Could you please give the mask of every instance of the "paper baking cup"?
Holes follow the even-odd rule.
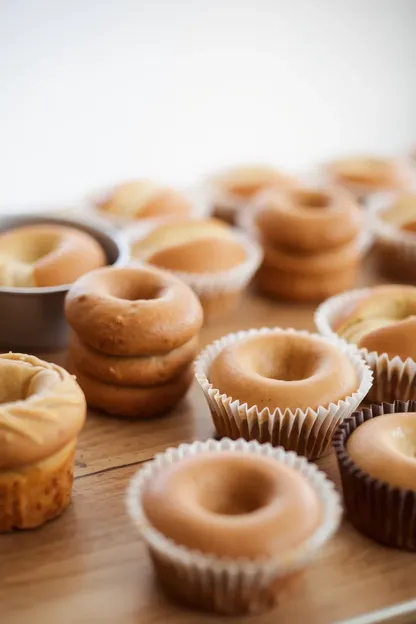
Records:
[[[342,511],[339,497],[332,482],[313,464],[291,452],[287,453],[281,448],[274,448],[269,444],[224,439],[219,442],[214,440],[184,444],[157,455],[152,463],[148,464],[134,476],[128,488],[126,501],[129,514],[138,528],[149,550],[160,582],[169,595],[196,608],[229,615],[255,613],[271,608],[286,585],[303,570],[335,532],[339,525]],[[155,529],[148,520],[141,505],[141,498],[146,486],[156,475],[184,459],[206,452],[222,453],[232,451],[268,457],[288,466],[302,474],[315,491],[322,505],[322,522],[314,533],[301,545],[275,558],[258,560],[228,559],[191,550],[174,542]]]
[[[324,339],[316,334],[292,329],[284,330],[289,334],[317,337],[338,347],[340,351],[346,355],[353,366],[358,378],[358,388],[353,394],[327,406],[319,406],[318,409],[309,408],[305,411],[298,408],[294,411],[287,409],[282,412],[278,407],[272,412],[267,408],[260,409],[257,405],[250,406],[221,393],[219,389],[213,387],[209,380],[209,372],[213,362],[221,350],[251,336],[272,334],[282,328],[260,328],[228,334],[205,348],[195,361],[195,375],[207,399],[217,434],[222,437],[226,436],[235,439],[241,437],[247,440],[257,440],[261,442],[270,442],[275,446],[280,445],[288,450],[292,450],[311,459],[319,458],[328,452],[331,446],[332,435],[337,425],[355,410],[367,394],[372,384],[372,373],[361,357],[357,349],[338,339]]]
[[[174,216],[148,217],[134,219],[110,213],[99,209],[97,206],[111,191],[114,187],[106,187],[93,193],[84,200],[81,204],[80,209],[83,213],[91,217],[109,222],[114,226],[120,229],[124,229],[135,224],[143,224],[145,229],[147,225],[154,227],[176,217]],[[182,194],[185,198],[189,200],[192,206],[192,211],[189,216],[195,218],[205,218],[210,215],[211,209],[208,196],[203,188],[190,187],[183,189],[174,189]]]
[[[256,223],[256,218],[263,208],[252,204],[247,204],[239,213],[237,219],[237,226],[241,228],[251,238],[259,242],[261,241],[262,235]],[[372,245],[373,241],[373,234],[370,225],[369,219],[365,213],[364,218],[364,223],[362,231],[359,234],[357,238],[357,251],[360,257],[364,257],[368,252]]]
[[[211,300],[215,303],[216,299],[225,296],[239,294],[248,284],[261,263],[263,257],[261,248],[256,242],[251,240],[243,233],[236,231],[234,236],[234,240],[240,243],[244,249],[246,254],[246,260],[242,263],[232,268],[225,271],[212,273],[193,273],[189,272],[169,271],[190,286],[202,301],[204,308],[204,312],[207,312],[206,305],[206,300]],[[126,231],[130,244],[139,239],[138,230],[132,228]],[[133,258],[132,264],[142,264],[141,261]],[[219,312],[221,312],[221,305],[219,305]]]
[[[416,272],[416,236],[409,232],[403,231],[396,227],[386,222],[382,218],[382,214],[396,204],[404,193],[380,193],[375,195],[370,199],[368,215],[370,224],[375,242],[388,263],[394,263],[394,268],[398,270],[402,269],[404,276],[410,271],[414,276]]]
[[[416,411],[416,401],[405,402],[397,401],[393,403],[386,403],[365,408],[354,413],[341,424],[335,433],[333,444],[336,454],[341,477],[344,497],[344,502],[350,521],[357,530],[369,537],[387,546],[409,550],[416,551],[416,492],[399,488],[392,487],[387,483],[374,478],[359,468],[350,457],[346,448],[348,439],[353,432],[363,423],[368,420],[386,414]]]
[[[406,401],[416,399],[416,362],[409,357],[404,361],[398,356],[390,358],[384,353],[370,352],[366,349],[358,349],[372,371],[374,376],[373,384],[366,398],[366,403],[380,403],[384,401],[391,402],[397,400]],[[347,316],[357,303],[371,293],[372,288],[364,288],[349,291],[328,299],[317,308],[314,318],[317,329],[324,336],[333,338],[338,336],[333,328],[336,321],[342,316]]]

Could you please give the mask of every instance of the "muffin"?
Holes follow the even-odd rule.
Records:
[[[334,446],[341,475],[345,506],[351,522],[358,531],[386,546],[416,551],[416,473],[415,450],[416,428],[416,401],[409,401],[408,403],[398,402],[391,404],[375,405],[354,413],[341,424],[334,436]]]
[[[285,453],[283,449],[241,440],[234,442],[226,439],[219,442],[211,441],[186,444],[159,455],[133,478],[128,491],[127,504],[130,515],[140,530],[152,558],[159,583],[169,596],[196,609],[231,615],[255,614],[271,609],[338,527],[341,514],[339,498],[332,483],[313,465],[292,453]]]
[[[63,513],[70,503],[73,478],[76,441],[86,418],[86,403],[83,393],[74,378],[62,368],[29,355],[8,353],[0,355],[0,372],[2,381],[0,392],[0,532],[16,529],[27,529],[39,526]]]
[[[266,188],[273,187],[280,189],[293,188],[297,185],[296,180],[288,175],[278,171],[273,167],[261,165],[246,165],[232,168],[214,177],[209,184],[211,190],[213,215],[231,224],[235,224],[238,218],[238,214],[242,208],[251,202],[255,195]]]
[[[224,316],[235,309],[242,291],[248,283],[259,264],[261,255],[257,245],[220,220],[212,219],[201,220],[191,219],[174,220],[154,228],[148,235],[132,242],[132,254],[133,260],[144,262],[168,270],[178,276],[194,290],[199,297],[204,310],[205,320],[212,320]]]
[[[387,285],[352,291],[330,299],[316,310],[315,321],[320,332],[327,336],[337,335],[348,342],[358,346],[374,374],[374,384],[366,400],[375,402],[416,399],[416,350],[412,340],[416,327],[416,287],[397,285]]]
[[[367,199],[371,194],[382,191],[393,191],[403,189],[409,184],[409,170],[406,165],[392,158],[387,158],[368,156],[357,156],[338,159],[332,162],[328,165],[327,170],[333,182],[342,186],[354,194],[357,199],[363,201]]]
[[[303,302],[318,301],[352,286],[356,278],[361,251],[360,236],[362,229],[362,215],[355,201],[345,192],[335,189],[306,186],[284,193],[271,188],[258,196],[255,201],[252,224],[245,222],[246,227],[253,232],[263,248],[263,262],[255,278],[255,282],[261,292],[274,298]]]
[[[400,281],[414,281],[416,274],[416,194],[383,194],[371,199],[369,213],[369,223],[373,232],[374,240],[374,253],[378,266],[385,275]]]
[[[196,362],[196,377],[202,388],[209,405],[217,434],[222,437],[253,439],[263,442],[270,442],[311,458],[316,458],[325,454],[330,447],[333,432],[338,423],[355,409],[366,395],[371,385],[372,375],[354,347],[349,347],[340,341],[329,341],[314,334],[276,328],[264,328],[244,331],[226,336],[210,345],[201,353]]]
[[[70,284],[83,274],[105,265],[107,261],[103,248],[94,238],[82,230],[65,226],[49,224],[36,224],[19,227],[0,233],[0,286],[10,288],[25,288],[48,287]]]

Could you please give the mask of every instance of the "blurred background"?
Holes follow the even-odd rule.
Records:
[[[304,171],[333,156],[357,152],[403,154],[416,144],[416,1],[407,0],[0,0],[0,125],[1,205],[4,212],[18,205],[73,202],[93,188],[129,177],[153,176],[168,182],[188,184],[224,165],[263,160],[294,171]]]

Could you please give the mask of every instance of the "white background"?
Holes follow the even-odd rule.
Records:
[[[197,177],[225,164],[246,161],[270,161],[290,169],[304,169],[330,156],[355,151],[398,153],[408,150],[416,140],[416,0],[49,0],[0,0],[0,205],[9,209],[18,204],[71,201],[97,186],[129,176],[153,175],[178,183],[192,183]]]

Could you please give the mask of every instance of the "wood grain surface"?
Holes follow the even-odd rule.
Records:
[[[0,624],[91,624],[100,623],[141,624],[207,624],[226,621],[232,623],[242,620],[208,616],[185,610],[167,601],[157,588],[144,545],[127,515],[124,503],[125,488],[132,475],[157,452],[185,441],[208,438],[214,434],[208,409],[200,389],[195,383],[187,397],[171,414],[158,420],[131,422],[90,413],[78,447],[72,506],[61,518],[39,529],[0,536]],[[383,548],[360,535],[344,520],[340,531],[324,548],[291,594],[286,596],[276,609],[265,615],[245,619],[253,624],[284,623],[326,624],[345,621],[411,599],[415,596],[416,556]],[[237,312],[230,318],[202,330],[201,345],[230,331],[266,325],[313,329],[313,306],[295,306],[268,301],[251,292],[244,296]],[[338,483],[337,469],[333,457],[329,456],[317,463]],[[372,272],[368,268],[363,271],[363,283],[375,282]],[[63,364],[66,354],[57,354],[53,359]]]

